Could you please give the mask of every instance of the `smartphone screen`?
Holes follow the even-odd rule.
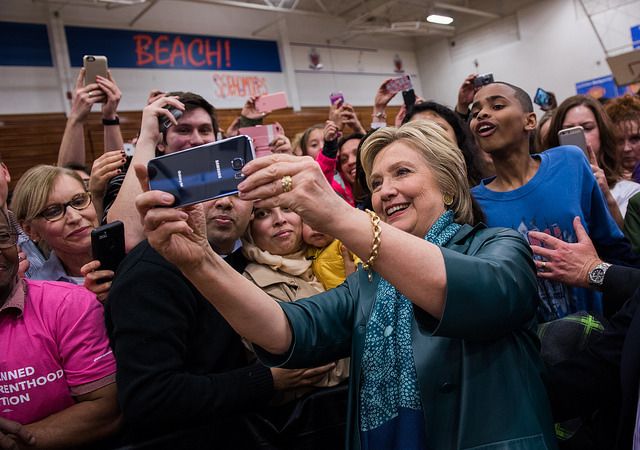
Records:
[[[118,266],[125,256],[125,248],[124,225],[121,221],[115,221],[99,227],[91,231],[91,240],[93,260],[100,260],[100,270],[111,270],[115,272]]]
[[[237,185],[245,178],[241,171],[245,164],[255,159],[255,152],[251,141],[247,136],[242,135],[195,147],[155,158],[148,162],[149,184],[150,189],[164,191],[172,194],[176,199],[174,207],[184,206],[201,202],[212,199],[237,194]]]
[[[586,140],[583,127],[579,126],[563,129],[558,132],[558,136],[560,145],[573,145],[581,148],[588,160],[589,157]]]
[[[96,81],[96,77],[99,75],[105,78],[108,78],[108,74],[107,57],[99,55],[85,55],[83,58],[83,66],[85,69],[85,85],[97,82]]]

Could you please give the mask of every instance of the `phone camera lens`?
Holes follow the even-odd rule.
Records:
[[[231,162],[231,165],[233,169],[238,171],[241,170],[244,165],[244,161],[242,158],[236,157],[238,158],[233,158]]]

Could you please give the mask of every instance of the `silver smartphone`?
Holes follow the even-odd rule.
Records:
[[[560,145],[573,145],[578,147],[582,149],[588,160],[589,157],[586,140],[583,127],[581,126],[576,126],[569,128],[563,129],[558,132],[558,136]]]

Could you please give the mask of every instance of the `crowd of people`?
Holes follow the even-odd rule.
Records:
[[[640,449],[640,312],[640,122],[640,97],[631,95],[605,101],[583,95],[569,96],[538,119],[529,94],[518,86],[500,81],[478,86],[473,73],[462,82],[454,108],[421,98],[402,106],[391,124],[386,107],[395,95],[385,79],[375,94],[370,122],[341,99],[328,107],[326,120],[293,137],[281,132],[269,145],[271,153],[245,164],[237,193],[183,208],[172,208],[175,198],[166,192],[149,190],[147,163],[153,158],[240,134],[242,128],[267,124],[270,116],[256,108],[257,97],[248,98],[239,116],[223,132],[212,104],[196,93],[152,91],[143,110],[133,155],[126,155],[117,112],[122,93],[112,76],[88,81],[80,70],[56,165],[37,165],[22,175],[9,195],[10,169],[0,164],[0,442],[0,449],[52,448],[319,449]],[[99,224],[124,223],[126,256],[115,272],[104,269],[92,254],[91,233]],[[105,151],[87,170],[83,126],[96,103],[102,111]],[[584,130],[586,148],[559,144],[558,132],[577,125]]]

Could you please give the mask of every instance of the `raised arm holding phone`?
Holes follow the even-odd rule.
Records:
[[[159,191],[144,192],[136,201],[151,246],[178,267],[239,333],[265,350],[258,350],[262,361],[291,368],[316,366],[351,355],[349,444],[358,449],[362,440],[374,440],[385,448],[404,445],[398,439],[424,443],[424,447],[449,448],[462,440],[469,446],[512,440],[527,449],[556,448],[535,345],[534,316],[536,304],[535,277],[527,244],[513,231],[468,226],[472,216],[463,157],[439,127],[425,121],[377,131],[362,146],[362,161],[373,196],[374,213],[356,210],[338,198],[314,161],[281,154],[260,158],[245,166],[246,180],[239,186],[241,199],[254,200],[256,208],[287,207],[300,215],[312,228],[336,237],[366,262],[366,270],[359,270],[334,290],[293,303],[278,304],[257,287],[232,270],[207,244],[202,206],[197,205],[184,210],[156,207],[172,205],[173,197]],[[489,381],[499,369],[504,382],[495,390]],[[144,190],[147,185],[145,167],[135,166]],[[448,402],[439,401],[439,390],[446,379]],[[372,414],[381,405],[394,411],[387,416]],[[374,396],[376,392],[403,392],[402,396]],[[380,367],[395,367],[392,374],[381,376]],[[413,433],[395,433],[411,422]],[[461,364],[468,368],[469,377],[454,369]],[[507,417],[510,424],[508,438],[503,425]],[[481,424],[470,417],[485,417]],[[448,419],[453,414],[459,414],[455,422]],[[516,354],[520,364],[511,364]],[[491,368],[482,362],[492,360]],[[430,270],[415,270],[426,265]]]

